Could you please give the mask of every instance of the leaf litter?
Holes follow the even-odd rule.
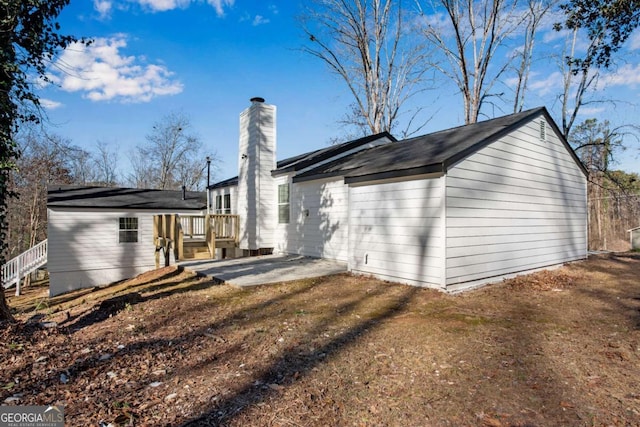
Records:
[[[173,267],[157,270],[109,287],[78,291],[54,298],[45,306],[47,287],[29,287],[23,296],[7,298],[20,322],[0,327],[0,401],[8,405],[64,404],[66,426],[226,425],[305,426],[433,425],[528,426],[562,425],[617,426],[640,425],[640,258],[629,253],[595,257],[554,270],[524,275],[457,296],[387,282],[363,276],[340,275],[241,289],[219,283]]]

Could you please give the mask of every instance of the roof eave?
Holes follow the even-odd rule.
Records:
[[[352,184],[373,181],[377,181],[398,178],[420,175],[424,175],[436,173],[444,173],[444,163],[436,163],[407,169],[387,171],[369,174],[361,175],[345,176],[345,184]]]
[[[296,176],[291,179],[293,183],[298,183],[317,180],[344,176],[345,172],[343,171],[336,171],[332,172],[322,173],[310,175],[304,176],[306,175]]]

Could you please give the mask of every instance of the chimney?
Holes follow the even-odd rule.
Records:
[[[274,248],[273,237],[275,225],[277,221],[276,192],[274,180],[270,172],[276,168],[276,107],[265,103],[264,98],[254,97],[250,99],[251,105],[240,114],[240,126],[238,167],[237,208],[240,220],[239,248],[245,250],[254,250]]]
[[[182,187],[182,200],[185,200],[186,198],[186,187],[184,184]]]

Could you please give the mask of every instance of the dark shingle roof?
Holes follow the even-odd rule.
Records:
[[[461,160],[540,115],[544,115],[547,122],[554,130],[556,134],[562,135],[544,106],[529,110],[468,125],[461,126],[417,137],[365,149],[320,165],[294,176],[293,183],[337,176],[343,176],[347,183],[400,177],[439,172],[445,172],[449,166]],[[384,133],[307,153],[278,162],[278,168],[272,174],[301,170],[370,141],[386,136],[392,141],[397,141],[390,134]],[[586,175],[586,170],[564,138],[560,140]],[[220,186],[237,185],[237,177],[213,185]]]
[[[466,157],[541,114],[545,114],[549,123],[555,126],[544,106],[522,112],[472,124],[449,129],[385,145],[379,146],[358,152],[348,157],[322,165],[293,177],[293,182],[301,182],[330,176],[345,176],[345,182],[356,182],[446,171],[448,166]]]
[[[380,133],[364,137],[310,152],[304,154],[279,161],[277,165],[277,169],[272,172],[273,175],[276,175],[288,172],[301,170],[318,163],[363,145],[385,138],[394,143],[396,140],[389,132],[382,132]]]
[[[220,181],[209,186],[209,189],[222,188],[230,186],[234,186],[238,184],[238,176],[236,176],[222,181]]]
[[[185,200],[182,200],[182,191],[126,188],[112,188],[87,186],[49,185],[48,190],[48,207],[70,207],[116,209],[144,209],[201,210],[206,209],[206,192],[186,192]]]
[[[350,150],[383,138],[387,138],[391,142],[397,141],[390,133],[386,132],[380,133],[349,141],[339,144],[305,153],[278,161],[275,169],[271,174],[275,176],[288,172],[301,170]],[[238,176],[236,176],[213,184],[208,187],[212,189],[238,185]]]

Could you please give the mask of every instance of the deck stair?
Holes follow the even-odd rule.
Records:
[[[0,274],[1,282],[4,289],[8,289],[12,286],[16,285],[16,295],[20,295],[22,279],[33,272],[43,267],[47,262],[48,244],[48,240],[46,239],[5,263],[2,267]]]
[[[160,267],[160,252],[164,252],[164,266],[169,265],[171,252],[175,260],[179,261],[191,259],[215,259],[217,248],[233,248],[238,246],[239,220],[238,215],[215,215],[211,214],[202,216],[169,214],[171,215],[154,215],[154,238],[156,258],[156,267]]]
[[[182,259],[212,259],[211,255],[205,241],[193,240],[185,240],[183,243],[183,248]]]

